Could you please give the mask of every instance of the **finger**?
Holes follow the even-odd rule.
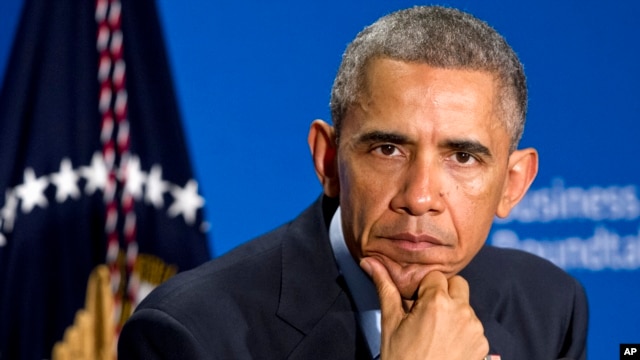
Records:
[[[381,307],[381,315],[383,319],[387,319],[383,323],[388,323],[389,320],[395,329],[402,318],[402,307],[401,296],[397,288],[393,282],[386,268],[379,260],[369,257],[365,257],[360,261],[360,265],[365,272],[367,272],[372,279],[376,287]]]
[[[465,279],[460,276],[456,275],[449,279],[448,284],[449,282],[449,289],[448,287],[449,295],[454,299],[459,299],[468,302],[470,296],[470,292],[468,283]]]
[[[448,289],[449,285],[446,276],[442,272],[436,271],[432,271],[426,274],[420,282],[418,290],[418,296],[416,300],[435,297],[437,293],[441,293],[448,296]]]

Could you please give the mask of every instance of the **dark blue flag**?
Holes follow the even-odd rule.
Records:
[[[120,324],[145,294],[175,272],[191,268],[209,259],[210,255],[202,211],[204,202],[193,174],[181,125],[154,0],[26,0],[0,95],[0,359],[49,359],[54,344],[73,321],[75,312],[84,305],[86,285],[90,272],[99,264],[108,264],[116,309],[113,317]]]

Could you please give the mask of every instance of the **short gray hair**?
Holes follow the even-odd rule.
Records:
[[[504,123],[511,138],[510,150],[514,151],[523,133],[527,107],[527,87],[523,67],[516,54],[501,35],[486,23],[467,13],[454,9],[435,6],[418,6],[395,12],[383,17],[360,32],[347,48],[333,85],[330,104],[333,123],[338,135],[343,120],[350,106],[356,103],[364,88],[364,76],[368,62],[379,57],[403,61],[425,63],[433,67],[486,71],[497,77],[500,95],[499,104]]]

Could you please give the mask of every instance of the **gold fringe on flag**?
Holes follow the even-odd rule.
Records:
[[[78,310],[74,323],[65,332],[63,340],[56,343],[52,352],[52,360],[112,360],[116,359],[113,313],[113,296],[110,286],[109,270],[106,265],[99,265],[92,272],[89,278],[86,295],[85,308]]]

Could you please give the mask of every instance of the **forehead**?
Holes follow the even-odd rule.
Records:
[[[385,58],[376,58],[369,62],[365,68],[362,81],[362,91],[358,100],[364,104],[383,93],[386,97],[394,92],[409,96],[413,96],[417,99],[432,96],[437,92],[441,95],[455,95],[449,100],[458,100],[462,104],[471,101],[482,101],[494,106],[497,101],[498,90],[498,80],[493,74],[487,71],[463,69],[434,67],[425,63],[404,61]]]
[[[504,123],[499,115],[498,97],[499,89],[496,77],[491,73],[483,71],[438,68],[422,63],[407,62],[383,58],[370,61],[363,75],[363,89],[357,102],[352,106],[345,119],[344,130],[349,127],[352,132],[366,131],[371,127],[379,127],[417,133],[429,126],[435,126],[439,132],[455,132],[487,136],[505,133]]]

